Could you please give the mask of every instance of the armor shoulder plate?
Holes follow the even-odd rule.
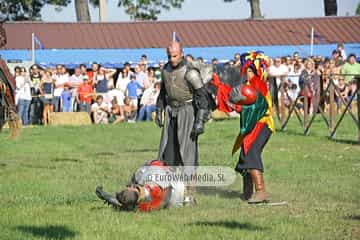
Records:
[[[199,71],[198,71],[194,69],[191,69],[187,71],[185,77],[186,79],[195,90],[199,89],[204,86],[203,85],[202,79]]]

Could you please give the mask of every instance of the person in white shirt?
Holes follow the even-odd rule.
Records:
[[[83,83],[83,76],[80,68],[78,66],[76,69],[75,67],[74,74],[70,77],[69,82],[69,84],[71,89],[72,95],[71,101],[71,105],[70,112],[76,112],[77,110],[77,104],[76,99],[78,86]]]
[[[127,85],[130,81],[130,75],[134,73],[127,72],[126,69],[123,69],[123,71],[119,73],[116,83],[116,89],[118,89],[124,93],[122,94],[125,94],[127,87]]]
[[[297,63],[295,63],[294,66],[293,71],[289,72],[289,78],[288,76],[289,86],[297,85],[296,86],[296,92],[299,93],[300,91],[299,81],[299,77],[301,73],[301,66]]]
[[[60,109],[61,95],[64,89],[65,84],[66,85],[69,85],[69,76],[64,66],[62,65],[57,65],[56,70],[56,72],[54,76],[55,81],[54,100],[54,111],[56,112],[60,112]]]
[[[288,67],[284,64],[281,63],[281,59],[278,57],[274,59],[274,64],[269,67],[269,77],[275,78],[275,82],[272,84],[270,84],[270,89],[271,95],[275,104],[275,108],[278,109],[278,103],[280,102],[277,100],[281,98],[280,94],[281,94],[280,88],[283,88],[287,83],[288,71],[289,71]]]
[[[23,125],[27,125],[30,124],[29,114],[31,99],[32,101],[31,90],[32,84],[30,79],[28,75],[26,75],[26,72],[20,69],[20,71],[15,68],[16,93],[17,97],[16,96],[17,101],[18,111],[19,118],[21,119]]]
[[[287,66],[286,65],[281,63],[281,59],[279,58],[275,58],[274,64],[269,68],[269,76],[277,78],[276,79],[276,83],[278,88],[280,85],[280,83],[284,83],[288,74],[289,71]]]
[[[154,83],[153,87],[150,87],[145,90],[142,96],[140,104],[141,104],[141,108],[140,108],[138,117],[137,121],[142,121],[145,117],[147,122],[152,120],[152,113],[155,112],[156,108],[156,104],[157,98],[160,92],[160,84],[161,83],[158,82]]]
[[[118,105],[121,106],[125,105],[124,104],[124,100],[125,96],[123,92],[120,90],[116,88],[114,88],[113,83],[109,83],[108,89],[109,87],[108,95],[108,99],[110,99],[110,103],[114,98],[115,96]]]
[[[91,111],[93,114],[95,124],[107,124],[108,122],[108,115],[110,108],[109,110],[109,105],[107,104],[103,101],[103,97],[102,95],[98,95],[96,99],[96,101],[91,107]]]

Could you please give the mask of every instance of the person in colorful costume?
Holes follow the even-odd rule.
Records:
[[[163,161],[158,160],[154,160],[148,162],[137,170],[131,178],[130,182],[125,189],[113,195],[105,192],[101,186],[96,187],[96,194],[101,200],[117,209],[124,210],[137,210],[143,212],[147,212],[155,210],[158,210],[170,207],[181,207],[187,204],[192,204],[191,199],[188,199],[185,195],[186,188],[184,182],[173,180],[169,176],[174,173],[174,170],[167,166]]]
[[[242,54],[241,57],[242,62],[241,73],[246,74],[247,80],[245,84],[233,88],[221,82],[218,76],[214,73],[212,82],[217,88],[217,97],[218,109],[225,112],[230,112],[234,110],[240,113],[240,132],[235,142],[232,153],[233,155],[240,147],[241,149],[238,163],[234,169],[243,176],[243,198],[250,203],[260,203],[268,201],[268,196],[265,189],[263,174],[264,169],[261,156],[263,149],[274,130],[274,122],[272,116],[272,106],[271,97],[266,82],[268,63],[267,57],[260,51]],[[255,193],[252,191],[255,185]]]

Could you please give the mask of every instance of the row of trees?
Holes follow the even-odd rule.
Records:
[[[56,5],[59,10],[72,2],[72,0],[0,0],[0,11],[6,20],[14,21],[41,20],[41,10],[44,5],[49,4]],[[182,4],[185,0],[118,0],[118,6],[124,8],[126,13],[134,20],[157,20],[158,15],[160,14],[162,10],[169,10],[172,8],[181,8]],[[106,0],[74,0],[77,19],[78,22],[91,22],[89,11],[89,4],[98,7],[105,3]],[[260,8],[260,0],[246,0],[249,2],[251,15],[249,16],[254,19],[263,17]],[[324,4],[325,16],[337,15],[337,0],[324,0]],[[226,3],[229,2],[238,1],[239,0],[222,0]]]

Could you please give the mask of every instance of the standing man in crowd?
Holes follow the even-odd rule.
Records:
[[[72,96],[71,97],[71,102],[70,111],[73,112],[77,112],[78,108],[78,105],[76,100],[77,92],[78,87],[83,83],[83,75],[80,67],[76,67],[78,68],[75,68],[74,73],[70,78],[69,80],[71,89]]]
[[[188,68],[184,58],[182,48],[179,42],[171,42],[167,49],[168,58],[168,62],[164,67],[162,74],[161,88],[159,96],[157,100],[156,115],[155,121],[159,127],[163,127],[158,158],[163,161],[168,165],[173,166],[198,166],[198,143],[197,145],[198,136],[204,132],[204,124],[209,113],[209,103],[208,94],[205,88],[200,74],[197,70]],[[165,113],[165,120],[163,123],[163,110]]]

